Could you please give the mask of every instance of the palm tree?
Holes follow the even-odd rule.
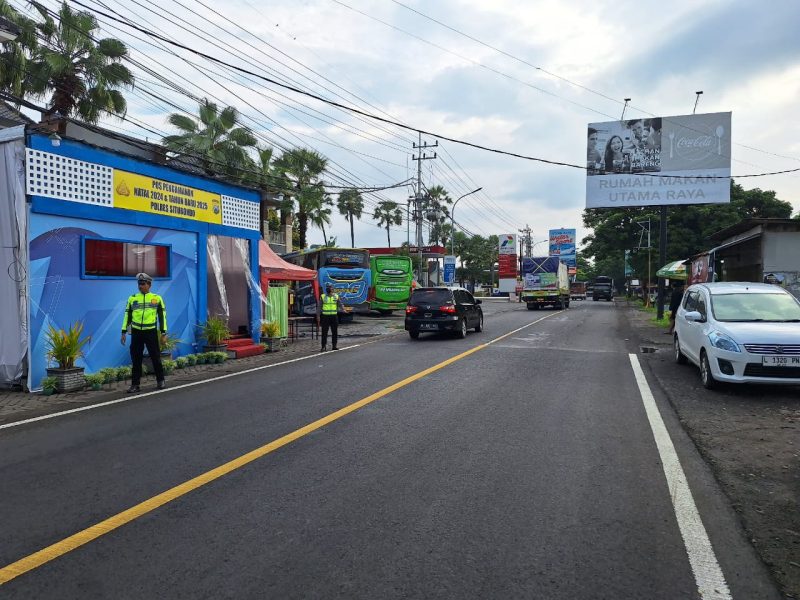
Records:
[[[276,169],[287,179],[294,182],[292,191],[284,190],[285,195],[290,198],[289,193],[297,202],[298,238],[301,249],[306,246],[309,215],[309,208],[313,206],[314,192],[306,193],[307,189],[320,183],[319,179],[327,166],[327,159],[316,151],[304,148],[298,148],[285,152],[275,163]]]
[[[256,170],[254,163],[247,150],[256,146],[256,139],[248,129],[239,126],[239,113],[234,107],[227,107],[220,111],[217,105],[205,98],[199,106],[199,115],[197,119],[176,112],[169,116],[168,122],[179,130],[181,134],[165,136],[162,141],[168,149],[176,153],[187,155],[190,160],[198,160],[205,173],[212,176],[223,175],[234,181],[241,181],[246,178],[247,172]]]
[[[16,40],[0,44],[0,88],[20,98],[26,94],[25,77],[28,72],[28,63],[30,54],[38,46],[37,25],[35,21],[23,15],[12,7],[4,0],[0,0],[0,18],[4,18],[18,27],[20,31]]]
[[[437,244],[442,236],[442,227],[446,222],[449,217],[449,212],[448,205],[452,203],[452,199],[447,191],[441,186],[433,186],[428,190],[428,194],[425,205],[425,209],[426,217],[430,224],[430,233],[429,240],[431,244]]]
[[[402,211],[397,203],[393,201],[381,201],[376,208],[373,214],[373,219],[378,221],[378,226],[382,228],[385,227],[387,232],[387,242],[389,247],[391,247],[390,234],[390,225],[402,225]]]
[[[321,229],[325,241],[324,245],[328,246],[328,238],[325,229],[325,224],[330,225],[333,203],[329,195],[326,194],[322,185],[319,183],[307,189],[307,204],[308,218],[311,224]]]
[[[340,214],[344,215],[350,224],[351,238],[351,247],[355,248],[354,239],[354,219],[361,219],[364,206],[364,201],[359,192],[355,189],[344,189],[339,195],[337,205]]]
[[[126,114],[127,104],[119,88],[131,88],[134,83],[134,76],[122,61],[128,54],[126,44],[112,37],[95,41],[95,33],[98,28],[97,18],[89,12],[73,11],[66,2],[62,3],[57,19],[53,19],[46,8],[36,2],[31,3],[42,17],[42,21],[36,24],[39,41],[30,48],[22,84],[24,93],[36,97],[50,97],[45,115],[77,116],[89,123],[95,123],[105,114],[120,116]]]

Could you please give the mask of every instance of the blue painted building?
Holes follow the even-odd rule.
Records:
[[[29,389],[38,389],[47,366],[45,333],[50,324],[63,329],[79,319],[92,339],[81,362],[87,372],[130,363],[129,349],[119,342],[124,308],[129,295],[136,292],[135,273],[145,271],[154,277],[153,291],[164,296],[168,314],[169,333],[181,338],[177,356],[199,350],[199,326],[210,315],[223,315],[233,332],[246,333],[258,340],[261,311],[258,281],[258,243],[260,236],[262,194],[256,191],[67,138],[56,140],[42,133],[15,127],[23,136],[0,130],[0,179],[6,178],[7,186],[0,185],[0,221],[6,220],[6,228],[0,225],[1,259],[10,264],[7,278],[0,274],[0,301],[14,302],[17,310],[3,317],[0,345],[0,383],[14,383],[26,378]]]

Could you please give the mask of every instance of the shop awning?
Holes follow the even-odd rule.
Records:
[[[687,279],[687,267],[685,260],[680,260],[669,263],[661,268],[656,273],[657,277],[669,279]]]
[[[259,240],[259,266],[263,277],[269,280],[281,280],[300,281],[313,280],[317,278],[317,272],[313,270],[302,267],[289,263],[278,256],[269,246],[264,240]]]

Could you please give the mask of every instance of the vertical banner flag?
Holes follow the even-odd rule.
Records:
[[[444,282],[447,284],[452,284],[455,282],[456,260],[456,256],[452,255],[446,255],[444,258]]]
[[[500,279],[511,278],[517,279],[517,238],[516,234],[503,234],[498,236],[499,240],[498,255],[498,276]]]
[[[586,208],[723,203],[730,203],[731,125],[731,112],[634,119],[590,124],[587,133],[587,155]]]
[[[569,267],[573,268],[577,266],[576,245],[576,229],[554,229],[549,231],[549,255],[557,257]]]

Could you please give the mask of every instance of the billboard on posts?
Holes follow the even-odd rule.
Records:
[[[549,255],[557,257],[569,267],[576,267],[576,229],[554,229],[549,231]]]
[[[730,199],[731,112],[635,119],[589,124],[587,134],[586,208],[613,208],[637,206],[728,203]]]

